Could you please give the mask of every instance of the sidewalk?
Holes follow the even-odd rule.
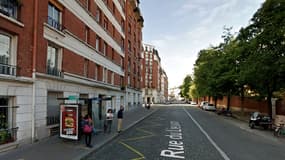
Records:
[[[80,141],[74,141],[62,139],[57,136],[54,136],[38,142],[37,143],[20,146],[19,148],[6,152],[0,154],[0,159],[7,160],[79,160],[87,155],[92,152],[98,149],[119,135],[117,132],[117,118],[114,118],[112,126],[112,131],[110,134],[106,133],[101,133],[92,136],[92,142],[93,148],[86,148],[84,140],[84,135]],[[152,108],[153,109],[148,110],[142,107],[138,107],[126,112],[125,110],[124,115],[123,126],[123,130],[126,130],[139,122],[149,116],[157,110]]]

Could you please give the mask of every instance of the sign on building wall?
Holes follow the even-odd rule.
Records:
[[[61,105],[60,108],[60,137],[68,139],[78,140],[79,130],[78,126],[79,124],[79,113],[78,115],[79,110],[79,106],[77,105]]]

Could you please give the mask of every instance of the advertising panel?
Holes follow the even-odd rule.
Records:
[[[61,105],[60,108],[60,137],[68,139],[78,140],[79,135],[78,130],[78,126],[79,116],[78,111],[79,113],[79,109],[78,105]]]

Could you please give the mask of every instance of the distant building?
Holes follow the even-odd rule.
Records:
[[[143,72],[142,77],[142,89],[143,99],[144,103],[164,103],[168,98],[168,78],[165,71],[162,69],[161,64],[161,60],[159,56],[158,52],[153,45],[144,44],[144,51],[142,54],[142,68]]]

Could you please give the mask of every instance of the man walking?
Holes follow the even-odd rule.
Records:
[[[123,114],[124,108],[121,104],[120,109],[121,110],[119,110],[117,115],[118,121],[118,127],[117,130],[119,134],[122,130],[122,126]]]

